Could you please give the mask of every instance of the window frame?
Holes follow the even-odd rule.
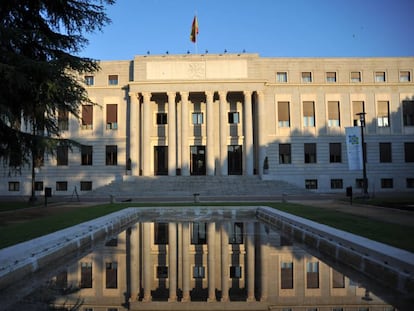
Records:
[[[286,71],[280,71],[276,73],[276,82],[279,83],[287,83],[288,81],[288,76]]]
[[[111,86],[115,86],[119,84],[119,76],[116,74],[110,74],[112,75],[108,75],[108,85]]]
[[[84,77],[84,81],[85,85],[89,86],[93,86],[94,84],[94,76],[92,75],[85,75]]]
[[[279,143],[279,164],[291,164],[292,162],[292,147],[290,143]],[[288,153],[287,153],[283,151],[288,151]]]
[[[326,82],[329,83],[336,83],[337,81],[337,72],[335,71],[329,71],[325,73],[326,78]]]
[[[315,143],[304,143],[304,163],[307,164],[316,164],[317,162],[317,144]]]
[[[301,72],[301,82],[304,83],[312,83],[313,81],[313,77],[311,76],[313,76],[311,71],[303,71],[305,72]]]
[[[278,122],[278,127],[281,128],[290,128],[291,124],[290,115],[290,102],[288,101],[279,101],[277,102]]]
[[[116,166],[118,165],[117,161],[118,155],[118,146],[116,145],[106,145],[105,148],[105,165],[108,166]]]
[[[93,146],[91,145],[82,145],[81,148],[81,165],[84,166],[89,166],[93,165]]]
[[[329,162],[332,163],[342,163],[342,144],[337,142],[332,142],[334,143],[329,143]]]

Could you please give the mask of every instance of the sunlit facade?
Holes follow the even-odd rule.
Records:
[[[365,140],[366,144],[368,187],[370,192],[414,191],[414,58],[263,58],[256,54],[219,54],[189,55],[137,56],[129,61],[101,61],[101,72],[83,77],[90,97],[97,105],[80,107],[81,121],[61,111],[58,122],[64,137],[75,139],[84,145],[81,149],[59,149],[56,156],[46,156],[41,166],[36,169],[36,190],[42,195],[45,187],[50,187],[55,195],[69,195],[75,190],[85,193],[116,180],[126,180],[131,176],[258,175],[263,179],[283,180],[298,186],[320,192],[344,192],[346,187],[362,188],[362,171],[349,171],[344,128],[360,125],[357,113],[366,112]],[[0,193],[10,195],[30,194],[30,169],[22,168],[19,173],[10,173],[7,165],[2,167]]]
[[[61,272],[55,279],[56,285],[74,293],[57,299],[54,303],[69,306],[80,301],[82,310],[143,310],[311,310],[313,306],[320,310],[360,310],[364,307],[374,310],[392,310],[391,306],[387,304],[359,284],[288,241],[264,225],[257,222],[231,222],[227,220],[213,223],[197,222],[168,223],[146,222],[135,225],[106,244]]]

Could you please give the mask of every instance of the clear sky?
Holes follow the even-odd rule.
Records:
[[[107,8],[107,13],[112,22],[100,32],[88,35],[89,44],[80,55],[102,60],[122,60],[133,59],[134,55],[144,55],[149,51],[151,55],[168,54],[205,53],[223,53],[225,49],[229,53],[257,53],[264,57],[349,57],[414,56],[414,0],[184,0],[117,0],[116,4]],[[199,24],[199,32],[196,45],[190,41],[191,24],[196,13]]]

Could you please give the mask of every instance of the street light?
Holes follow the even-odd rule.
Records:
[[[367,181],[366,164],[366,153],[364,136],[365,118],[365,112],[362,112],[355,114],[358,115],[360,119],[361,137],[362,152],[363,162],[363,194],[366,199],[368,196],[368,190],[367,192],[368,185]]]

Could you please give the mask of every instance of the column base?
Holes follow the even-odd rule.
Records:
[[[257,300],[253,297],[248,297],[246,300],[246,302],[254,302]]]
[[[168,302],[177,302],[177,297],[171,297],[173,298],[168,298]]]
[[[220,300],[220,302],[229,302],[229,297],[228,296],[226,297],[222,297]]]
[[[142,302],[143,302],[147,303],[152,302],[152,297],[143,297]]]
[[[189,296],[184,296],[186,297],[182,297],[181,302],[185,302],[183,303],[190,302],[191,301],[191,297]]]
[[[208,298],[207,301],[209,303],[215,302],[218,301],[214,298]]]

